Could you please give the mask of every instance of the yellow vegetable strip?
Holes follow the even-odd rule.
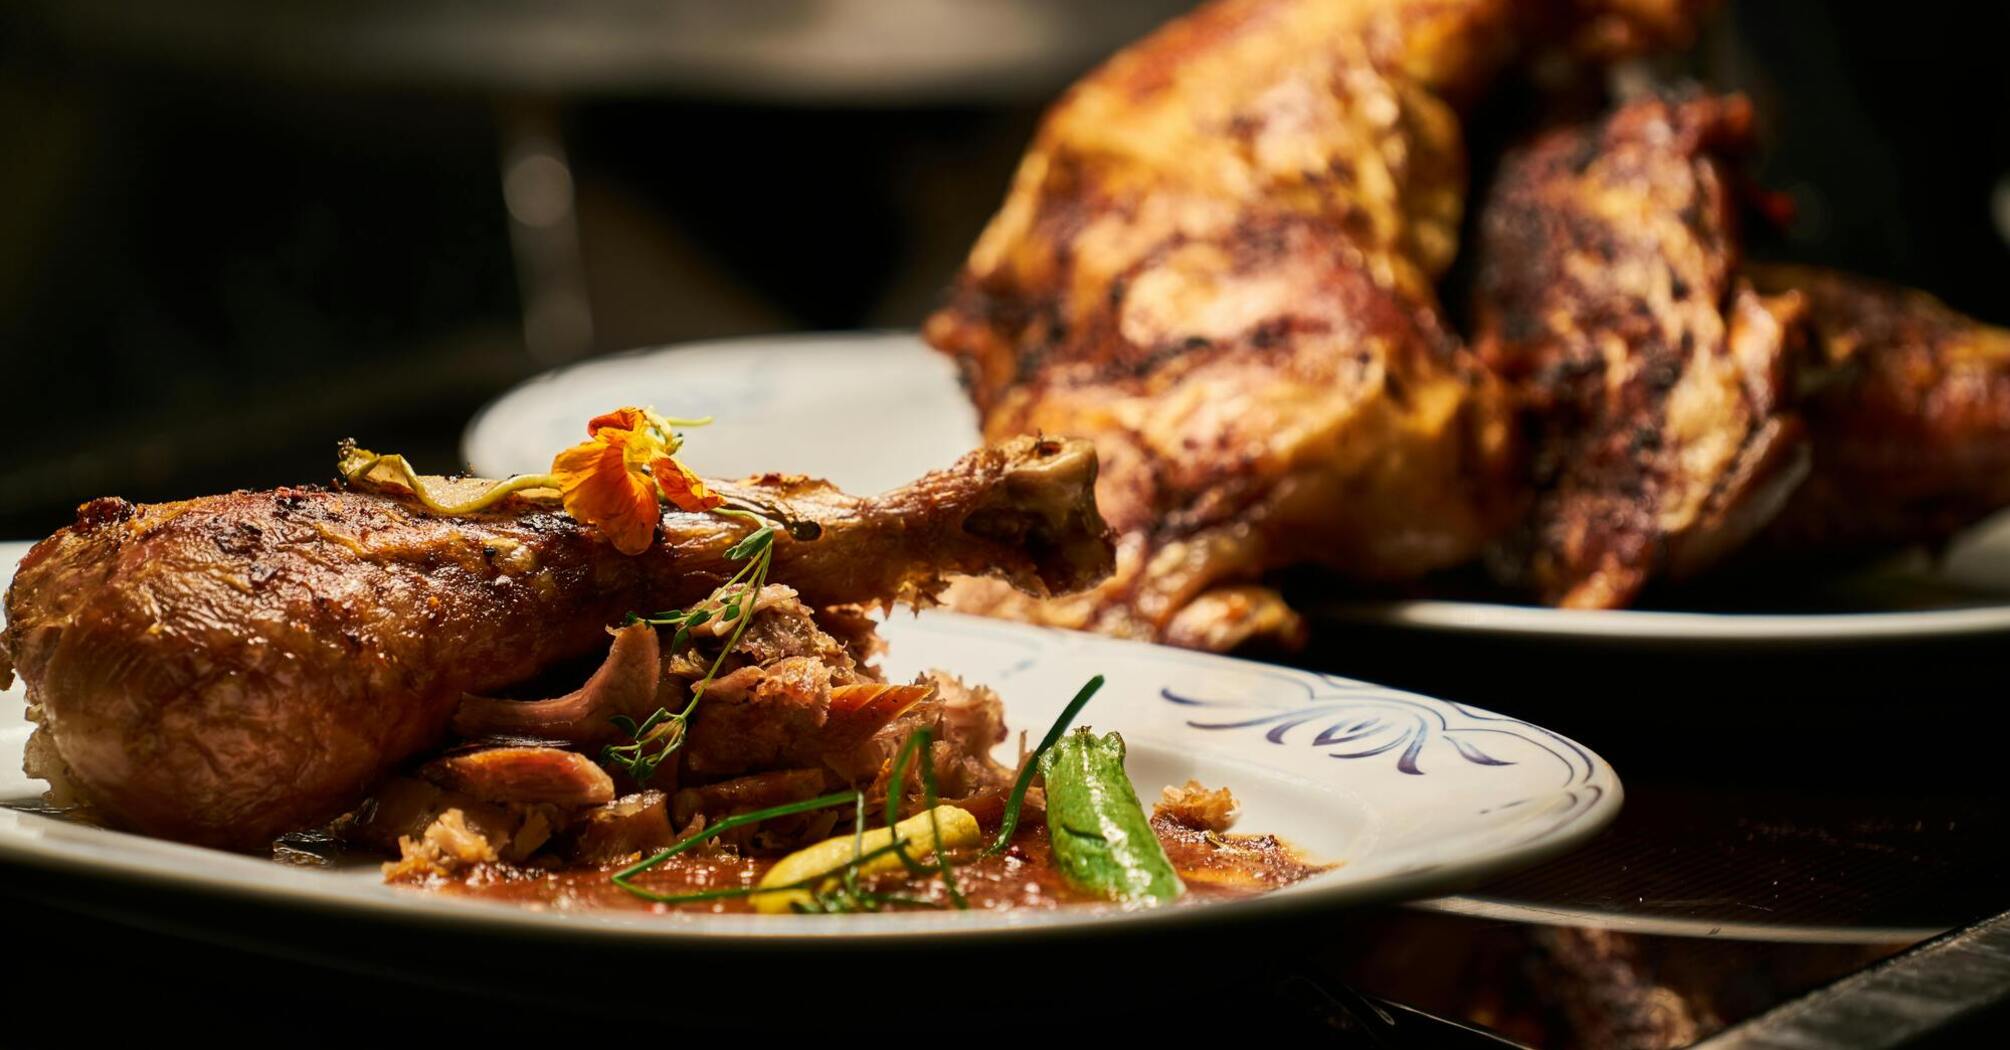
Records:
[[[982,834],[975,816],[956,806],[942,805],[907,818],[890,828],[882,827],[865,832],[862,836],[846,834],[797,851],[783,858],[766,873],[758,885],[763,889],[750,898],[757,912],[783,913],[812,903],[813,895],[811,888],[785,888],[814,879],[819,875],[830,875],[830,881],[820,890],[836,883],[838,874],[856,858],[890,847],[897,840],[906,844],[899,850],[871,857],[857,867],[860,878],[902,869],[902,853],[914,861],[935,854],[937,827],[946,849],[976,846]]]

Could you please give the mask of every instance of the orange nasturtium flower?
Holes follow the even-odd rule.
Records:
[[[705,425],[710,419],[670,419],[647,408],[623,407],[588,422],[589,440],[558,453],[548,474],[516,475],[470,495],[445,479],[419,475],[401,454],[380,455],[345,441],[338,450],[338,469],[346,482],[363,487],[387,487],[406,490],[433,513],[454,516],[479,513],[517,492],[557,489],[568,514],[601,530],[621,553],[637,555],[652,545],[662,500],[691,513],[722,507],[725,500],[674,457],[682,442],[674,427]]]
[[[674,457],[682,443],[673,426],[701,424],[704,420],[669,420],[646,408],[624,407],[592,419],[587,426],[589,440],[562,451],[553,460],[550,476],[569,515],[598,527],[623,554],[638,554],[650,547],[660,515],[660,500],[690,512],[707,511],[725,502]]]

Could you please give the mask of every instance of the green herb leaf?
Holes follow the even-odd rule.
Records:
[[[930,731],[925,727],[920,727],[909,736],[897,753],[888,785],[886,803],[886,826],[893,827],[898,823],[900,798],[906,781],[909,764],[914,760],[917,752],[925,752],[932,739]],[[900,859],[911,875],[921,876],[928,874],[928,869],[903,852]]]
[[[772,526],[763,525],[727,550],[725,556],[731,560],[744,560],[767,550],[772,542],[775,532]]]

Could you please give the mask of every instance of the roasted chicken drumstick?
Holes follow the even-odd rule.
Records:
[[[735,571],[724,553],[747,529],[717,515],[665,513],[654,545],[637,557],[616,552],[600,533],[557,511],[519,501],[473,517],[441,518],[396,495],[286,488],[139,507],[113,498],[85,505],[76,523],[33,548],[7,594],[7,626],[0,646],[27,684],[31,718],[41,725],[29,748],[29,775],[72,784],[103,817],[139,831],[204,844],[251,849],[346,812],[396,765],[439,744],[465,693],[495,690],[607,645],[606,626],[630,612],[676,607],[703,599]],[[932,594],[945,574],[992,574],[1035,593],[1064,593],[1092,584],[1108,571],[1111,546],[1092,500],[1097,461],[1088,443],[1026,439],[972,453],[950,468],[873,499],[850,498],[819,482],[773,476],[718,487],[746,504],[767,505],[822,526],[816,541],[776,538],[770,578],[814,608]]]

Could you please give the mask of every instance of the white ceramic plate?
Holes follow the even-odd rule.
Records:
[[[668,413],[718,416],[717,425],[693,434],[685,457],[699,472],[730,477],[774,469],[822,476],[854,492],[878,492],[950,462],[979,441],[975,420],[948,361],[906,333],[855,333],[746,339],[636,352],[556,371],[522,385],[483,410],[467,431],[463,452],[477,473],[493,475],[544,470],[554,451],[581,439],[585,419],[620,404],[651,404]],[[1421,630],[1656,644],[1794,643],[1915,639],[2010,632],[2010,516],[1973,534],[1937,563],[1914,555],[1826,588],[1812,612],[1579,611],[1467,601],[1340,601],[1309,612],[1332,620]]]
[[[933,665],[999,689],[1015,728],[1039,734],[1086,678],[1101,672],[1109,681],[1081,721],[1125,734],[1130,772],[1146,797],[1191,776],[1233,789],[1244,804],[1242,830],[1274,832],[1338,868],[1268,896],[1230,903],[1127,913],[1104,909],[824,917],[540,912],[383,885],[370,864],[338,869],[303,868],[83,826],[33,811],[42,786],[17,772],[29,727],[20,720],[20,686],[6,693],[0,754],[0,859],[63,871],[75,879],[119,879],[158,889],[233,895],[271,905],[354,911],[359,917],[456,924],[500,931],[719,943],[718,938],[808,939],[1030,933],[1114,922],[1162,923],[1394,900],[1445,892],[1570,849],[1612,820],[1621,802],[1621,787],[1611,768],[1584,747],[1539,727],[1475,709],[1358,682],[1177,650],[941,613],[894,614],[886,625],[889,674],[901,678]],[[11,571],[24,546],[0,544],[0,565]]]

